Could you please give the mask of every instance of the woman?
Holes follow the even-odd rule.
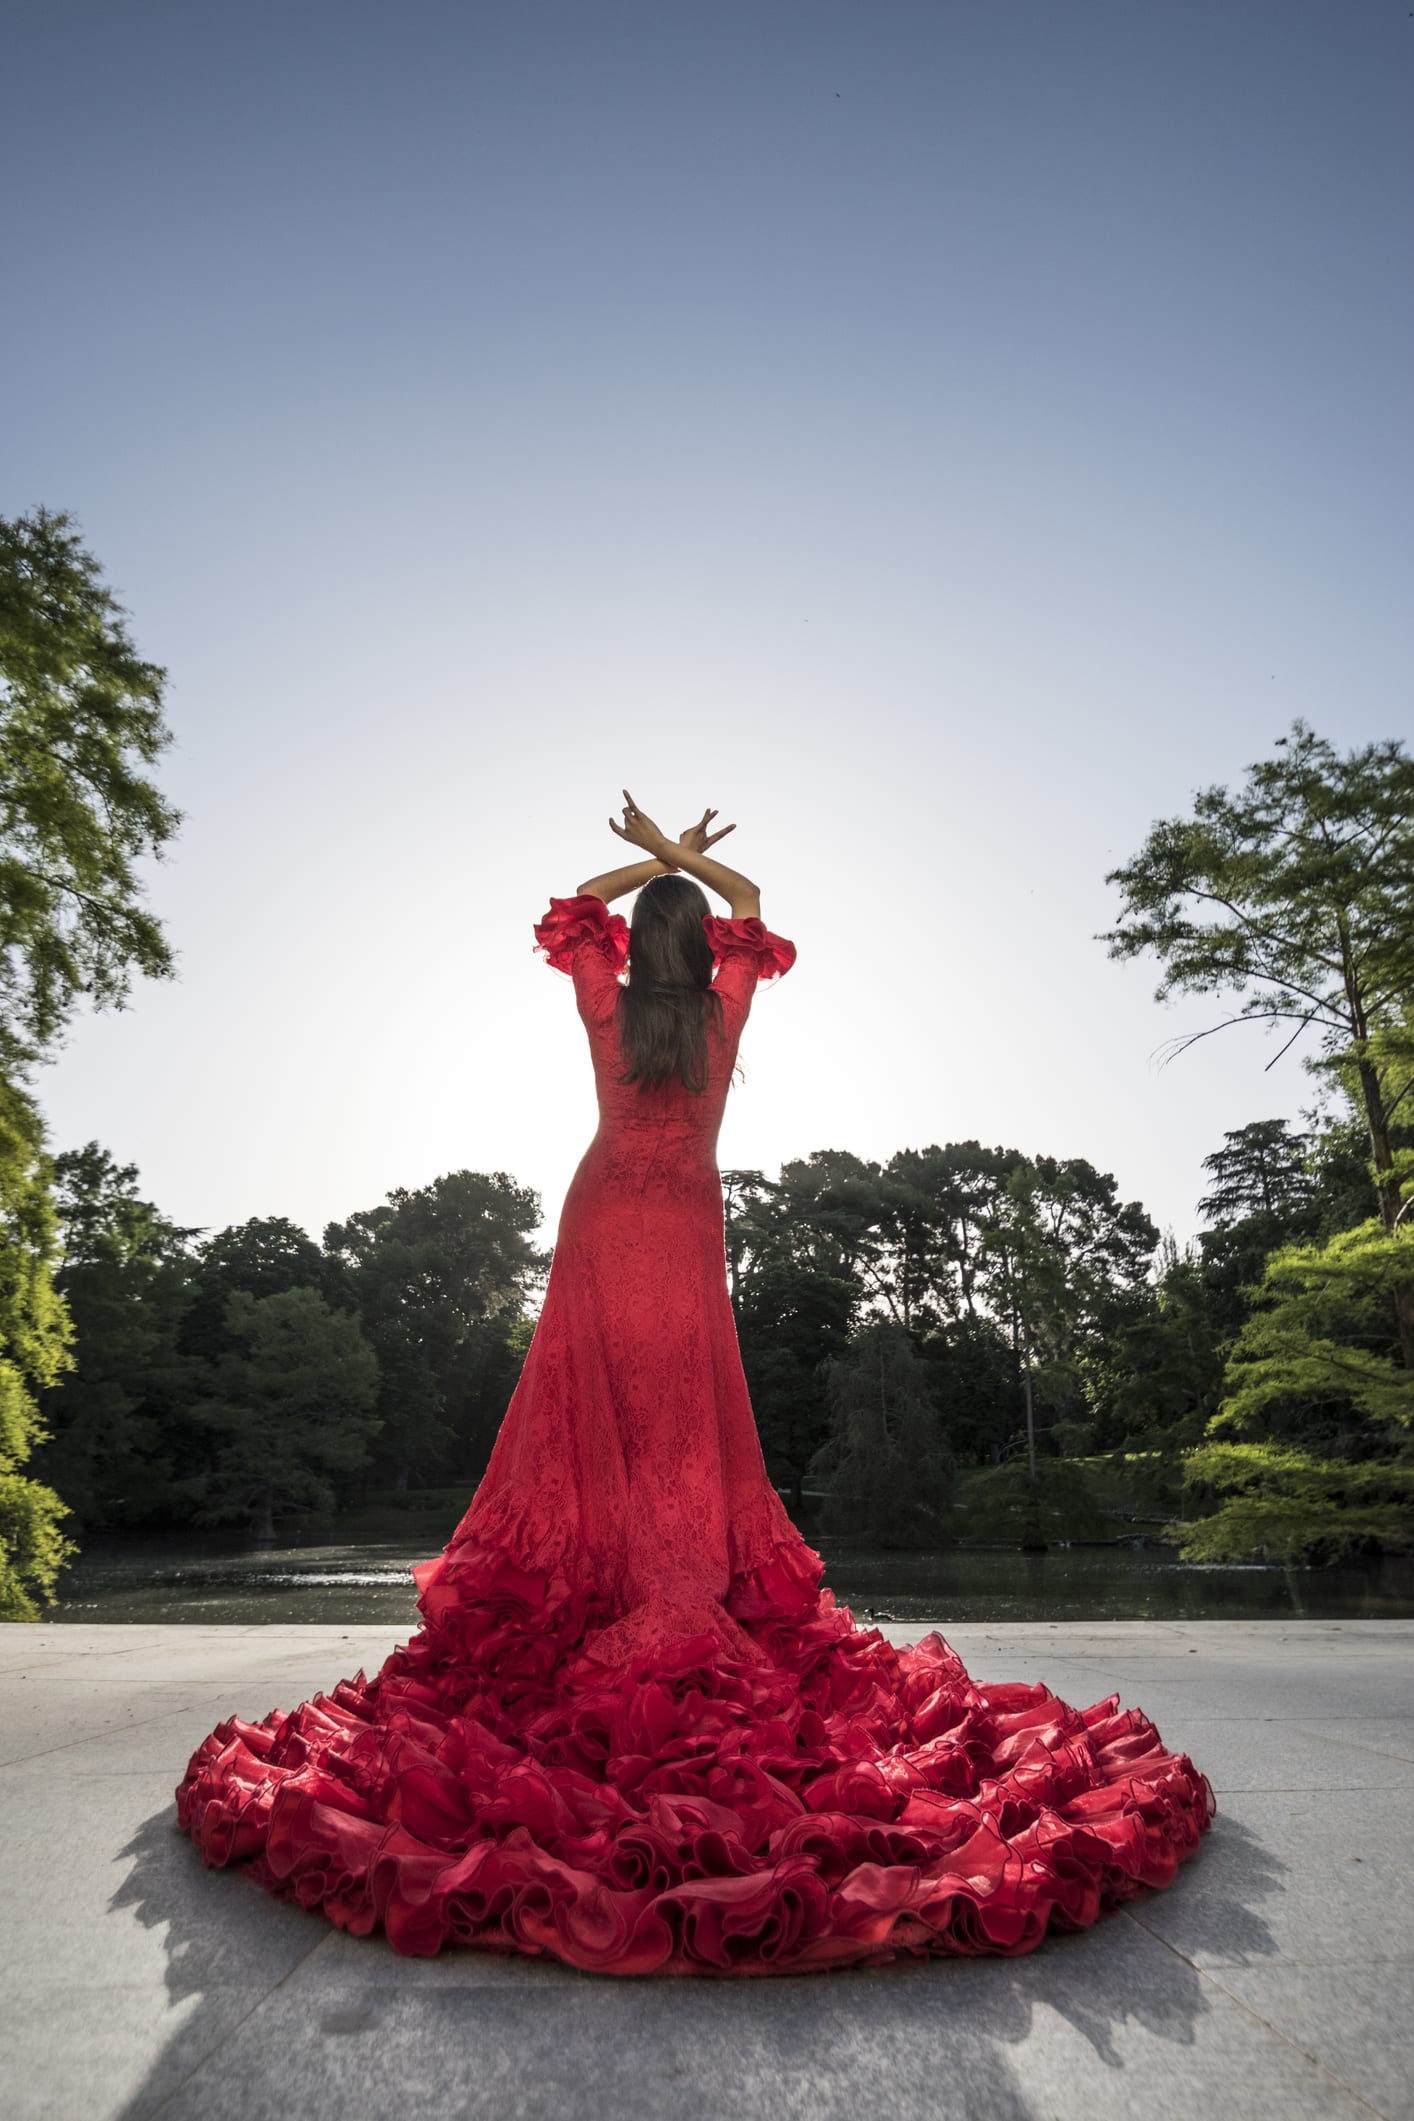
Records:
[[[444,1553],[414,1569],[422,1627],[381,1666],[257,1724],[231,1717],[199,1746],[177,1791],[178,1818],[213,1864],[239,1863],[266,1887],[361,1935],[381,1926],[397,1951],[430,1955],[447,1943],[556,1957],[580,1968],[624,1974],[800,1971],[945,1953],[1019,1953],[1169,1879],[1213,1816],[1212,1791],[1187,1758],[1166,1752],[1147,1718],[1110,1700],[1076,1712],[1039,1685],[976,1685],[938,1634],[901,1652],[838,1607],[764,1471],[728,1301],[716,1141],[737,1049],[757,985],[791,969],[796,948],[764,927],[756,885],[711,857],[713,811],[673,843],[626,792],[620,836],[646,856],[550,903],[536,945],[573,983],[594,1066],[600,1123],[565,1200],[544,1306],[484,1479]],[[631,932],[608,903],[638,889]],[[713,917],[699,883],[722,894],[731,915]]]

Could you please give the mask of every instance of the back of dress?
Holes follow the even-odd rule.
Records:
[[[716,1143],[742,1031],[758,981],[780,978],[796,960],[795,944],[771,933],[759,919],[706,918],[703,926],[717,963],[712,988],[720,1000],[720,1016],[709,1015],[707,1082],[699,1093],[676,1081],[654,1089],[621,1081],[622,1057],[617,1014],[621,972],[628,958],[629,924],[596,897],[551,900],[549,914],[535,929],[537,946],[554,968],[570,975],[590,1043],[600,1121],[594,1149],[622,1151],[659,1167],[665,1154],[670,1162],[698,1165],[714,1172]]]

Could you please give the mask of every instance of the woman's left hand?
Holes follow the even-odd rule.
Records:
[[[710,823],[719,813],[714,808],[706,808],[699,822],[687,828],[680,834],[678,845],[701,855],[736,828],[731,824],[712,832],[707,831]]]
[[[634,802],[626,787],[623,791],[625,798],[622,825],[610,817],[610,826],[617,836],[641,848],[650,856],[671,863],[677,850],[676,843],[670,842],[658,826]]]

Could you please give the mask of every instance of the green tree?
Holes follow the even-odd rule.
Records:
[[[1203,1161],[1211,1189],[1199,1203],[1199,1213],[1213,1225],[1200,1236],[1203,1280],[1212,1327],[1223,1338],[1239,1330],[1250,1312],[1252,1288],[1260,1279],[1267,1256],[1284,1243],[1318,1234],[1326,1209],[1315,1168],[1313,1136],[1294,1133],[1284,1120],[1266,1120],[1225,1133],[1223,1146]]]
[[[1377,1459],[1339,1461],[1293,1444],[1211,1442],[1193,1452],[1185,1476],[1193,1488],[1211,1490],[1220,1498],[1217,1509],[1171,1528],[1186,1561],[1211,1563],[1246,1561],[1255,1555],[1286,1564],[1330,1563],[1350,1553],[1408,1544],[1414,1520],[1414,1458],[1408,1453]]]
[[[326,1262],[318,1244],[301,1228],[286,1217],[262,1217],[224,1228],[199,1245],[190,1303],[182,1324],[181,1345],[183,1354],[205,1361],[215,1361],[231,1347],[228,1322],[229,1298],[237,1292],[259,1298],[307,1287],[325,1294]]]
[[[73,1368],[39,1402],[49,1437],[34,1454],[33,1471],[55,1487],[74,1513],[76,1533],[94,1524],[156,1522],[176,1509],[191,1436],[184,1418],[193,1367],[179,1354],[178,1337],[190,1300],[194,1263],[189,1247],[198,1231],[178,1228],[138,1193],[136,1166],[120,1166],[96,1141],[55,1157],[53,1190],[62,1250],[55,1281],[74,1325]]]
[[[1407,1238],[1373,1218],[1323,1241],[1282,1245],[1267,1259],[1251,1310],[1228,1348],[1222,1404],[1208,1425],[1208,1439],[1189,1455],[1184,1483],[1199,1501],[1216,1501],[1183,1534],[1183,1551],[1194,1559],[1242,1558],[1257,1551],[1275,1558],[1327,1560],[1380,1539],[1406,1545],[1414,1535],[1414,1378],[1401,1361],[1390,1291],[1406,1271]]]
[[[825,1532],[858,1533],[885,1547],[933,1546],[950,1540],[954,1466],[929,1386],[929,1374],[905,1329],[885,1318],[875,1318],[859,1329],[847,1353],[829,1361],[827,1373],[833,1433],[819,1455],[818,1465],[831,1481],[831,1492],[821,1516]]]
[[[1365,1122],[1382,1226],[1389,1235],[1401,1229],[1408,1159],[1399,1155],[1398,1135],[1414,1101],[1414,1041],[1408,1036],[1414,993],[1414,762],[1394,740],[1372,744],[1343,757],[1299,720],[1277,747],[1281,756],[1252,765],[1244,789],[1209,788],[1197,795],[1191,816],[1158,822],[1134,860],[1108,874],[1124,898],[1119,923],[1103,937],[1120,960],[1152,953],[1163,966],[1158,998],[1184,992],[1233,995],[1239,1007],[1224,1023],[1252,1020],[1290,1028],[1282,1052],[1309,1030],[1318,1042],[1313,1064],[1349,1086]],[[1405,1221],[1409,1266],[1389,1286],[1404,1367],[1414,1370],[1414,1235]],[[1175,1041],[1180,1051],[1207,1031]]]
[[[142,901],[136,866],[143,856],[159,857],[181,819],[145,773],[171,739],[162,717],[163,670],[137,657],[118,608],[67,516],[42,509],[0,523],[0,1211],[4,1215],[0,1307],[0,1613],[32,1619],[76,1547],[58,1528],[66,1510],[52,1490],[20,1471],[45,1434],[35,1395],[53,1386],[69,1363],[70,1323],[53,1280],[55,1223],[41,1121],[18,1085],[58,1040],[78,1000],[122,1007],[134,973],[166,977],[174,967],[163,932]]]
[[[261,1299],[240,1291],[228,1298],[226,1320],[229,1347],[210,1368],[205,1395],[190,1410],[191,1423],[209,1439],[210,1461],[192,1488],[195,1522],[203,1524],[248,1522],[258,1542],[273,1540],[275,1515],[294,1509],[329,1511],[335,1502],[334,1479],[363,1470],[377,1425],[378,1364],[354,1316],[331,1309],[314,1289],[293,1288]]]
[[[1294,1244],[1280,1248],[1267,1261],[1255,1309],[1232,1346],[1227,1375],[1229,1390],[1217,1417],[1218,1428],[1248,1429],[1294,1399],[1346,1404],[1363,1421],[1414,1428],[1414,1376],[1399,1361],[1392,1326],[1390,1291],[1408,1269],[1404,1234],[1389,1235],[1374,1218],[1321,1244]]]
[[[777,1255],[760,1262],[738,1304],[737,1323],[742,1359],[764,1454],[773,1479],[789,1490],[792,1510],[800,1509],[805,1475],[830,1430],[830,1404],[826,1384],[828,1361],[846,1350],[859,1295],[855,1283],[845,1278],[832,1276],[796,1259],[783,1247]]]
[[[995,1227],[1011,1174],[1026,1161],[1017,1149],[989,1148],[972,1141],[896,1151],[882,1171],[881,1227],[887,1248],[882,1288],[889,1310],[904,1326],[926,1333],[950,1326],[955,1321],[976,1321],[985,1314],[989,1232]]]
[[[36,1394],[54,1384],[73,1360],[68,1347],[73,1327],[52,1279],[57,1249],[57,1221],[49,1188],[52,1168],[45,1153],[42,1122],[31,1098],[15,1084],[0,1081],[0,1620],[37,1619],[40,1603],[52,1603],[58,1572],[77,1549],[61,1528],[68,1509],[51,1488],[21,1471],[45,1433]]]
[[[1210,1192],[1199,1202],[1199,1213],[1214,1224],[1229,1225],[1263,1214],[1284,1226],[1305,1218],[1315,1191],[1308,1161],[1309,1137],[1293,1133],[1285,1119],[1258,1121],[1224,1134],[1223,1147],[1202,1160],[1210,1181]]]
[[[13,520],[0,519],[0,1072],[13,1079],[42,1057],[59,1036],[79,995],[99,1006],[123,1006],[133,975],[170,976],[174,961],[160,926],[143,904],[136,866],[143,856],[160,857],[181,819],[146,773],[172,739],[161,712],[165,671],[138,658],[126,631],[123,616],[68,516],[41,509]]]
[[[723,1180],[728,1277],[743,1364],[764,1452],[773,1479],[790,1489],[792,1509],[800,1510],[805,1473],[829,1432],[830,1416],[824,1370],[827,1358],[844,1352],[864,1284],[847,1266],[861,1227],[857,1196],[846,1205],[840,1198],[841,1173],[829,1173],[825,1156],[787,1167],[778,1182],[757,1171],[726,1171]],[[844,1186],[857,1186],[859,1172],[843,1173]]]
[[[1043,1412],[1052,1423],[1080,1417],[1089,1405],[1087,1360],[1094,1346],[1133,1318],[1149,1301],[1148,1276],[1159,1234],[1138,1202],[1121,1203],[1114,1179],[1080,1158],[1059,1160],[1044,1156],[1019,1162],[1007,1180],[985,1247],[990,1263],[989,1301],[1010,1334],[1025,1412],[1028,1471],[1034,1481],[1037,1470],[1037,1438]]]
[[[380,1369],[375,1474],[388,1485],[405,1486],[433,1478],[449,1468],[458,1442],[448,1411],[460,1350],[483,1321],[500,1317],[509,1329],[544,1270],[545,1258],[529,1241],[540,1220],[540,1198],[505,1175],[458,1171],[416,1190],[396,1189],[381,1206],[325,1229],[325,1287],[331,1301],[357,1312]]]

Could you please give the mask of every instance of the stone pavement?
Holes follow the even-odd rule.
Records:
[[[754,1981],[627,1980],[455,1951],[433,1960],[399,1959],[380,1938],[353,1939],[230,1872],[209,1871],[175,1826],[172,1791],[195,1744],[225,1715],[285,1708],[361,1668],[371,1674],[409,1627],[0,1626],[0,2109],[6,2121],[326,2121],[495,2117],[497,2121],[779,2121],[1057,2121],[1414,2116],[1414,1621],[960,1626],[946,1631],[978,1679],[1039,1679],[1079,1706],[1114,1692],[1152,1714],[1169,1746],[1190,1752],[1217,1788],[1219,1821],[1172,1888],[1020,1960],[974,1960]]]

